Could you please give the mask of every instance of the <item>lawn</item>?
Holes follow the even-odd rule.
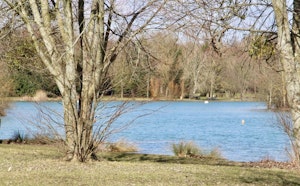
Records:
[[[249,167],[242,163],[229,162],[221,159],[197,158],[179,158],[171,156],[166,156],[139,154],[111,153],[99,154],[100,160],[86,163],[76,163],[66,162],[62,160],[63,155],[59,148],[52,145],[36,145],[0,144],[0,185],[106,185],[203,185],[300,185],[300,173],[298,169],[261,168],[257,167]]]

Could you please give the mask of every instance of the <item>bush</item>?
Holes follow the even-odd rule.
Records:
[[[220,159],[223,158],[221,152],[218,148],[215,148],[211,150],[208,155],[209,157],[214,158]]]
[[[177,144],[173,144],[172,146],[173,150],[173,152],[176,156],[183,157],[188,157],[201,154],[201,150],[200,149],[195,143],[191,142],[181,142]]]
[[[133,144],[125,140],[121,140],[119,141],[118,141],[114,143],[110,143],[106,146],[105,151],[114,152],[137,152],[137,147]]]
[[[30,137],[28,137],[28,135],[24,133],[19,131],[15,131],[11,138],[6,140],[0,140],[0,144],[3,143],[8,144],[12,143],[23,144],[29,144],[48,145],[54,145],[60,148],[64,148],[64,142],[62,139],[49,137],[49,136],[41,134],[36,134]]]
[[[206,152],[202,151],[200,147],[193,142],[181,142],[177,144],[172,144],[173,153],[177,156],[180,157],[206,157],[219,159],[223,157],[222,156],[219,150],[219,149],[216,148],[208,152]]]
[[[16,143],[26,143],[27,139],[28,139],[26,134],[22,133],[18,130],[19,131],[14,132],[13,137],[12,136],[11,141],[15,142]]]
[[[63,143],[63,139],[57,138],[52,137],[44,134],[35,134],[32,138],[28,140],[28,143],[33,144],[39,144],[43,145],[58,144]]]

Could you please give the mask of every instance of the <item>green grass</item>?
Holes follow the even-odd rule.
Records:
[[[300,172],[296,170],[292,170],[257,168],[253,168],[247,167],[240,163],[230,162],[221,159],[189,158],[183,158],[172,156],[153,155],[129,153],[105,153],[99,154],[101,161],[84,163],[76,163],[66,162],[62,160],[63,153],[53,146],[47,145],[40,145],[0,144],[0,185],[98,185],[194,185],[300,185]]]

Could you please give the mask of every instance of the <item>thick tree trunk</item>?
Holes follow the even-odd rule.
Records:
[[[273,99],[273,93],[272,95],[273,91],[273,84],[271,81],[271,84],[269,88],[268,103],[268,109],[272,109],[273,102],[272,97]]]
[[[210,94],[209,92],[210,96],[210,99],[213,99],[214,95],[214,91],[215,81],[214,76],[215,75],[211,76],[210,81]]]
[[[71,112],[74,108],[73,106],[74,104],[71,99],[68,98],[70,97],[64,97],[63,101],[64,115],[64,119],[65,135],[65,142],[67,150],[65,159],[67,160],[71,160],[74,158],[75,144],[74,138],[75,134],[74,132],[76,127],[76,121],[77,123],[76,117],[75,117],[73,112]]]
[[[81,111],[78,123],[77,132],[75,138],[76,143],[75,147],[75,151],[74,153],[76,157],[76,159],[82,162],[83,162],[91,158],[92,153],[94,153],[95,147],[94,149],[95,146],[93,138],[93,132],[94,114],[92,106],[93,104],[90,98],[86,97],[82,97],[82,102],[81,106],[82,111]]]
[[[294,0],[293,5],[294,6],[293,19],[292,41],[294,54],[294,60],[292,65],[293,65],[294,70],[292,73],[294,76],[292,80],[289,83],[291,88],[288,88],[288,92],[289,91],[293,90],[294,92],[290,94],[293,94],[292,98],[288,98],[288,99],[292,99],[292,114],[294,123],[293,132],[296,142],[297,153],[299,156],[300,150],[300,34],[300,0]]]
[[[124,23],[118,23],[119,19],[123,15],[117,15],[117,24],[113,23],[116,13],[115,9],[116,1],[110,1],[106,4],[104,0],[92,0],[85,4],[86,1],[82,0],[75,1],[69,0],[60,1],[30,0],[26,1],[4,0],[17,15],[21,17],[31,35],[35,47],[41,59],[55,79],[57,85],[62,95],[64,111],[64,118],[67,152],[66,160],[85,161],[90,158],[95,149],[95,139],[93,139],[93,128],[95,111],[97,106],[97,96],[104,91],[102,86],[106,80],[107,75],[110,65],[115,61],[117,56],[124,47],[140,33],[146,28],[166,3],[168,1],[146,1],[143,7],[138,8],[132,13],[128,15],[124,15]],[[111,35],[115,26],[119,24],[123,26],[113,37]],[[110,38],[114,38],[114,46],[107,46]],[[73,11],[77,1],[77,14]],[[76,16],[78,25],[73,26]],[[145,19],[139,19],[140,16],[146,16]],[[143,15],[149,10],[149,14]],[[90,13],[85,11],[90,9]]]
[[[65,131],[66,137],[66,141],[65,141],[67,148],[66,160],[73,161],[78,161],[83,162],[91,158],[91,156],[95,149],[92,130],[94,121],[94,110],[93,106],[95,105],[92,98],[84,91],[78,100],[77,94],[75,89],[66,89],[66,93],[63,97],[64,117]]]
[[[284,77],[286,85],[287,100],[290,107],[293,123],[293,130],[297,152],[300,152],[300,78],[299,69],[300,65],[298,61],[299,60],[300,52],[297,41],[299,36],[291,36],[288,17],[287,9],[285,0],[272,0],[272,2],[275,14],[278,31],[278,49],[280,53],[280,60],[284,69]],[[294,13],[294,17],[295,19],[295,14],[300,16],[299,11]],[[294,3],[295,7],[293,8],[297,9],[297,4],[299,5],[299,3]],[[296,25],[300,25],[294,23],[294,30]],[[299,26],[296,26],[298,30],[299,30]],[[299,2],[298,0],[294,2]]]
[[[282,90],[282,107],[284,108],[288,108],[287,99],[286,86],[284,72],[281,72],[281,77],[282,85],[281,90],[282,88],[281,92]]]

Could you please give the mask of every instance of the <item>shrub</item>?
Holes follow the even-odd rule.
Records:
[[[27,135],[23,133],[22,133],[18,130],[19,131],[15,131],[12,138],[11,137],[11,141],[15,142],[16,143],[25,143],[27,140]]]
[[[114,143],[110,143],[105,147],[106,151],[115,152],[137,152],[137,148],[134,144],[127,141],[123,139]]]
[[[13,142],[14,143],[34,144],[47,145],[51,145],[55,144],[55,145],[59,144],[59,145],[63,143],[63,140],[59,138],[55,138],[47,135],[45,134],[35,134],[30,137],[27,135],[23,133],[18,130],[19,131],[15,131],[12,137],[8,140],[7,141],[8,144]]]
[[[211,150],[208,155],[209,157],[219,159],[223,158],[221,152],[218,148],[215,148]]]
[[[198,155],[201,154],[201,150],[200,149],[195,143],[191,142],[181,142],[177,144],[173,144],[172,146],[173,152],[176,156],[183,157],[189,157],[194,155]]]
[[[43,145],[50,144],[59,144],[63,142],[63,140],[59,138],[55,138],[44,134],[38,134],[40,133],[33,135],[33,138],[32,138],[27,141],[32,144],[39,144]]]
[[[200,147],[193,142],[185,142],[183,141],[177,144],[172,144],[173,153],[177,156],[180,157],[205,157],[218,159],[223,158],[219,149],[215,148],[210,151],[206,152],[202,150],[201,149]]]

